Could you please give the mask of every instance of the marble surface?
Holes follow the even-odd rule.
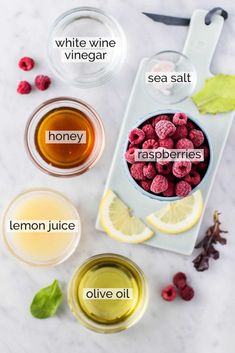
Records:
[[[0,201],[1,211],[14,195],[28,188],[41,186],[50,187],[62,192],[73,200],[80,212],[83,222],[82,240],[76,252],[66,263],[50,269],[32,268],[17,262],[7,251],[1,238],[0,256],[0,352],[5,353],[75,353],[114,353],[122,351],[133,353],[151,352],[200,353],[233,353],[235,345],[234,329],[235,325],[235,286],[234,275],[235,261],[234,257],[235,241],[234,235],[235,173],[233,154],[235,150],[235,127],[232,128],[221,165],[216,178],[201,229],[201,236],[210,224],[213,210],[218,208],[222,213],[221,217],[224,227],[229,230],[228,245],[221,249],[221,260],[211,263],[211,269],[204,273],[197,273],[192,266],[192,257],[186,257],[139,245],[125,245],[113,241],[103,234],[95,230],[94,226],[98,205],[112,157],[117,136],[137,67],[142,57],[166,49],[181,50],[185,39],[187,28],[166,26],[152,22],[142,15],[142,11],[185,16],[190,16],[193,10],[199,7],[211,8],[222,3],[209,0],[184,0],[159,2],[155,1],[127,0],[65,1],[13,0],[2,3],[0,17],[1,39],[0,80],[0,107],[1,117],[0,140]],[[138,263],[148,278],[150,289],[150,297],[148,309],[142,320],[134,327],[124,332],[111,335],[102,335],[91,332],[81,326],[72,316],[67,306],[65,297],[62,307],[54,318],[40,321],[32,318],[28,310],[32,297],[37,290],[58,278],[61,282],[64,290],[73,271],[84,260],[91,255],[110,251],[126,255]],[[44,100],[65,94],[83,99],[92,104],[102,117],[107,134],[107,145],[102,158],[96,167],[85,175],[71,179],[59,179],[48,176],[37,170],[29,160],[25,152],[23,137],[25,124],[31,111]],[[101,87],[85,90],[67,86],[53,76],[47,64],[46,51],[48,31],[54,19],[63,12],[79,5],[93,5],[104,9],[115,16],[124,29],[128,40],[128,55],[122,70],[113,80]],[[234,73],[235,48],[232,44],[235,33],[235,23],[234,19],[235,7],[230,0],[223,0],[223,7],[229,11],[230,17],[225,26],[212,65],[212,72]],[[159,294],[161,287],[170,281],[172,274],[181,270],[187,272],[196,292],[195,300],[189,303],[177,300],[173,303],[163,302]],[[17,82],[25,77],[31,80],[36,73],[47,73],[54,78],[52,88],[44,92],[34,92],[29,96],[20,96],[15,93]],[[37,65],[33,73],[25,73],[17,69],[16,62],[23,55],[29,55],[37,59]]]

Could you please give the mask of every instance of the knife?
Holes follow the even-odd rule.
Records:
[[[177,17],[150,13],[142,12],[143,14],[153,20],[153,21],[163,23],[167,25],[184,26],[189,26],[190,22],[190,18]],[[228,17],[228,13],[223,8],[219,7],[215,7],[209,11],[205,17],[205,25],[210,25],[212,21],[213,16],[216,14],[221,15],[224,19],[225,21]]]
[[[155,14],[143,12],[144,15],[150,18],[154,21],[163,23],[167,25],[184,26],[189,26],[190,22],[190,20],[189,18],[185,18],[169,16],[157,14]]]

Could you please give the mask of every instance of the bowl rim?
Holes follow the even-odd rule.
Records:
[[[141,193],[149,198],[160,201],[165,201],[165,202],[182,200],[182,197],[175,196],[167,197],[155,195],[151,193],[146,191],[138,185],[138,184],[131,175],[128,167],[128,163],[125,159],[125,154],[129,142],[128,137],[125,139],[122,157],[124,163],[124,169],[130,183]],[[197,118],[192,117],[192,114],[189,113],[183,110],[183,111],[188,117],[191,121],[198,125],[198,126],[203,132],[206,137],[208,144],[210,153],[210,157],[208,167],[202,179],[198,185],[194,187],[190,193],[186,196],[189,196],[201,188],[210,173],[212,167],[213,161],[213,151],[212,144],[207,131],[200,123]],[[174,114],[178,112],[183,112],[179,109],[161,109],[147,114],[136,122],[136,123],[130,130],[130,131],[138,127],[146,121],[152,117],[164,114]]]

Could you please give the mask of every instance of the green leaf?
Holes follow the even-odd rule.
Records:
[[[213,114],[231,111],[235,109],[235,75],[228,75],[220,74],[206,80],[201,90],[195,94],[192,98],[199,110],[203,114],[208,113]]]
[[[39,291],[38,291],[34,297],[30,307],[31,314],[36,318],[41,319],[47,318],[53,316],[56,312],[62,301],[62,293],[59,284],[58,280],[55,280],[50,286],[43,288]]]

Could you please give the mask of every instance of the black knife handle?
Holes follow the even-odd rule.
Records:
[[[206,25],[210,25],[212,21],[212,19],[215,13],[216,14],[221,15],[224,19],[225,21],[228,17],[228,12],[223,9],[224,8],[218,7],[214,7],[216,8],[211,9],[207,14],[205,17],[205,23]]]

